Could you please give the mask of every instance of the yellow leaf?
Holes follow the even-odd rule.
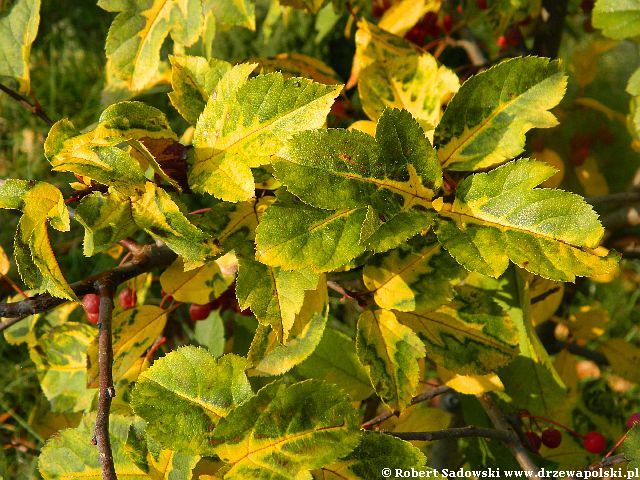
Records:
[[[591,340],[601,337],[606,331],[606,327],[610,319],[608,312],[598,305],[583,306],[574,314],[569,317],[568,321],[568,325],[572,332],[574,337],[584,340]]]
[[[0,248],[0,274],[3,275],[7,275],[10,269],[10,261],[1,245]]]
[[[478,375],[460,375],[452,373],[441,367],[438,367],[437,370],[440,377],[448,386],[460,393],[474,395],[495,391],[504,391],[504,386],[500,379],[496,374]]]
[[[441,0],[402,0],[397,3],[393,4],[383,15],[378,23],[378,27],[399,36],[403,36],[414,26],[418,23],[427,12],[438,12],[441,6]]]
[[[579,181],[587,196],[594,196],[607,195],[609,192],[609,188],[607,182],[598,165],[597,161],[594,156],[589,156],[582,165],[576,166],[575,171]]]
[[[544,162],[553,167],[558,171],[555,174],[543,182],[540,186],[547,188],[557,188],[562,183],[565,172],[565,164],[562,158],[556,151],[549,148],[546,148],[539,152],[535,152],[531,157],[539,161]]]

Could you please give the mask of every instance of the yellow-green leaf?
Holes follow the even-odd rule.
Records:
[[[40,18],[40,0],[17,0],[7,14],[0,19],[0,68],[0,77],[9,77],[18,81],[21,93],[30,93],[30,82],[29,59],[32,44],[36,37]]]

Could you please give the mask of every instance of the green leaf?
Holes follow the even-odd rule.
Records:
[[[350,403],[350,399],[336,387],[319,381],[309,380],[288,386],[284,381],[275,382],[261,389],[256,396],[233,410],[226,418],[220,421],[214,432],[215,453],[231,466],[224,476],[226,480],[253,478],[280,480],[309,477],[308,471],[335,461],[351,452],[359,442],[359,415]]]
[[[10,12],[0,19],[0,56],[0,77],[9,77],[17,80],[20,86],[20,91],[25,94],[30,92],[29,58],[32,44],[36,37],[40,19],[40,0],[17,0],[13,5]]]
[[[410,404],[411,398],[415,395],[419,380],[419,367],[417,361],[425,356],[425,350],[424,346],[416,334],[409,328],[399,323],[393,312],[385,310],[366,311],[360,315],[357,326],[356,348],[358,356],[362,364],[366,366],[371,382],[379,397],[395,411],[400,411]]]
[[[492,299],[493,292],[461,284],[456,290],[456,295],[453,302],[432,310],[421,310],[398,314],[398,321],[414,330],[425,344],[428,358],[449,371],[462,375],[485,375],[510,362],[518,353],[518,344],[519,340],[517,328],[510,318]]]
[[[210,443],[213,427],[221,417],[226,416],[233,408],[249,399],[253,393],[244,372],[247,366],[246,360],[234,355],[226,355],[217,360],[204,349],[188,346],[177,349],[155,362],[153,366],[141,374],[132,395],[132,405],[137,415],[143,418],[147,423],[147,433],[164,447],[194,454],[212,455],[213,451]]]
[[[402,211],[392,216],[383,223],[378,226],[374,233],[367,237],[367,248],[377,253],[385,252],[401,245],[411,238],[419,233],[425,233],[430,229],[436,218],[436,213],[432,211],[426,211],[418,209],[411,209],[407,211]]]
[[[331,271],[344,265],[365,251],[365,247],[360,244],[361,233],[369,208],[359,208],[330,211],[319,209],[299,203],[277,201],[264,213],[256,230],[256,259],[270,266],[291,270],[305,270],[310,269],[316,272]]]
[[[434,151],[421,128],[408,112],[388,109],[384,112],[378,123],[375,139],[357,130],[318,130],[299,134],[294,137],[274,165],[275,174],[291,192],[305,202],[320,208],[333,209],[371,206],[379,212],[395,213],[401,209],[406,210],[415,205],[430,207],[434,192],[442,183],[441,171]]]
[[[255,0],[226,0],[222,1],[216,0],[203,0],[203,12],[211,11],[215,17],[217,21],[226,26],[238,26],[247,28],[254,31],[256,26],[255,13]]]
[[[622,453],[629,462],[627,466],[628,471],[633,471],[636,469],[640,468],[640,425],[635,424],[628,434],[621,446]]]
[[[567,79],[563,73],[559,62],[537,57],[525,57],[507,60],[471,78],[462,85],[459,91],[452,99],[435,131],[435,142],[438,146],[438,156],[444,169],[468,171],[481,169],[497,165],[522,153],[525,145],[525,135],[531,128],[549,128],[558,124],[556,117],[548,111],[559,103],[565,92]]]
[[[248,75],[256,64],[236,66],[222,78],[198,121],[194,135],[195,161],[189,176],[189,183],[194,191],[209,193],[224,200],[235,202],[250,199],[254,194],[255,187],[251,168],[270,163],[283,146],[288,137],[297,132],[320,127],[324,122],[335,97],[339,94],[342,86],[327,86],[301,78],[286,79],[279,73],[262,75],[246,81]],[[245,72],[238,78],[237,70],[243,68]]]
[[[64,232],[69,231],[70,227],[69,213],[61,193],[56,187],[47,183],[21,180],[8,179],[0,181],[0,209],[8,209],[21,210],[23,214],[19,221],[14,244],[14,256],[19,273],[26,285],[37,292],[47,292],[56,297],[72,300],[77,298],[62,274],[50,244],[47,228],[47,221],[55,229]]]
[[[361,72],[358,84],[358,90],[364,111],[373,120],[377,120],[386,107],[403,109],[408,110],[419,123],[425,132],[432,131],[440,120],[442,106],[459,90],[459,81],[455,73],[443,66],[438,66],[434,57],[427,53],[419,55],[406,55],[394,57],[374,62]]]
[[[324,467],[319,471],[315,472],[314,478],[321,480],[331,479],[360,480],[383,480],[387,478],[382,473],[385,468],[400,469],[407,471],[414,470],[420,472],[427,470],[425,455],[410,443],[391,436],[376,432],[364,431],[359,446],[346,457],[330,465]]]
[[[307,378],[324,380],[339,387],[355,401],[360,401],[370,396],[373,391],[366,370],[359,361],[356,352],[354,341],[346,335],[332,328],[326,328],[322,339],[312,354],[302,363],[296,367],[296,372]]]
[[[296,315],[301,311],[306,291],[315,289],[318,283],[319,274],[308,271],[287,271],[277,267],[271,267],[247,258],[242,260],[239,265],[236,287],[236,293],[241,310],[250,308],[260,323],[264,325],[270,325],[276,334],[279,341],[286,343]]]
[[[316,289],[305,292],[304,301],[299,312],[295,317],[286,344],[281,344],[276,333],[267,326],[259,325],[250,347],[248,357],[253,366],[252,374],[259,375],[280,375],[287,372],[310,356],[314,351],[322,338],[328,318],[329,309],[326,279],[321,276]]]
[[[635,37],[640,35],[640,2],[637,0],[598,0],[595,5],[592,15],[592,21],[595,28],[601,29],[604,35],[618,40]]]
[[[50,403],[52,412],[73,412],[86,410],[91,407],[95,394],[95,390],[87,390],[87,376],[86,353],[89,346],[97,334],[96,329],[89,325],[75,322],[67,322],[51,329],[39,338],[36,346],[30,348],[30,356],[36,367],[36,371],[41,388]]]
[[[168,94],[172,104],[189,124],[195,125],[200,115],[203,111],[210,96],[220,80],[233,66],[229,63],[221,60],[213,59],[208,60],[202,57],[186,56],[169,56],[172,69],[171,83],[173,91]]]
[[[573,281],[576,276],[588,276],[605,273],[614,268],[617,262],[616,256],[598,245],[604,231],[594,210],[580,196],[559,190],[533,188],[556,173],[548,164],[525,159],[510,162],[487,173],[474,174],[459,184],[453,205],[447,205],[440,211],[437,232],[438,239],[454,258],[469,270],[496,277],[504,272],[510,260],[526,270],[552,280]]]
[[[92,256],[96,253],[108,250],[112,245],[136,232],[138,228],[133,220],[131,206],[127,197],[116,190],[110,189],[108,193],[95,192],[83,198],[75,211],[74,219],[81,223],[85,229],[84,238],[84,255],[88,257]]]
[[[225,341],[225,330],[223,321],[218,310],[214,310],[205,320],[197,321],[194,330],[194,337],[197,343],[207,348],[214,357],[219,357],[224,353]]]
[[[183,258],[185,269],[192,269],[201,266],[208,260],[217,256],[220,252],[219,248],[211,237],[192,224],[182,212],[166,191],[152,183],[146,182],[144,195],[132,199],[131,205],[133,217],[137,225],[155,238],[163,241],[171,249]]]
[[[135,0],[128,2],[117,0],[99,0],[97,5],[110,12],[118,12],[110,27],[105,48],[109,65],[115,75],[126,83],[127,87],[133,90],[141,90],[147,87],[157,74],[160,64],[160,53],[162,45],[169,34],[177,45],[189,46],[197,40],[201,31],[201,23],[203,12],[200,0]]]
[[[375,302],[383,309],[405,311],[421,311],[433,309],[448,302],[453,296],[453,283],[462,276],[463,270],[438,243],[429,243],[421,240],[410,243],[403,248],[399,248],[384,256],[374,259],[366,265],[363,271],[363,281],[368,290],[373,293]]]
[[[91,480],[99,480],[103,478],[101,466],[96,447],[91,441],[94,435],[95,423],[95,414],[84,417],[78,428],[62,430],[59,435],[51,437],[44,446],[39,457],[38,466],[40,472],[45,480],[63,480],[80,478]],[[127,442],[130,430],[132,419],[116,414],[111,414],[109,424],[110,437],[115,469],[118,478],[126,478],[132,480],[148,480],[149,476],[132,460]]]
[[[225,292],[234,280],[237,267],[237,260],[233,254],[228,254],[213,261],[208,262],[201,266],[185,271],[185,261],[181,258],[177,258],[160,276],[160,284],[165,292],[179,302],[192,303],[203,305],[213,301]]]
[[[113,351],[113,364],[112,369],[114,381],[117,382],[124,377],[127,372],[154,343],[164,330],[167,320],[167,311],[154,305],[142,305],[122,311],[113,316],[112,323]],[[96,337],[89,347],[87,354],[87,383],[88,387],[98,388],[98,342]]]

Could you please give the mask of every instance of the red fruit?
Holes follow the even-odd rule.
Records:
[[[640,424],[640,412],[639,414],[638,412],[633,414],[628,418],[626,423],[627,429],[631,429],[635,424]]]
[[[197,321],[206,319],[209,315],[212,309],[210,304],[200,305],[196,304],[192,304],[189,309],[190,317],[192,321]]]
[[[542,441],[539,435],[534,432],[529,431],[525,433],[529,446],[529,447],[532,451],[537,452],[539,451],[542,443]]]
[[[100,300],[100,296],[96,294],[90,293],[92,294],[86,294],[82,299],[82,304],[85,311],[89,314],[98,314],[99,310]]]
[[[496,42],[498,46],[502,49],[504,49],[507,45],[507,40],[504,35],[501,35],[497,40]]]
[[[95,325],[96,324],[99,322],[99,313],[95,312],[97,313],[87,313],[87,317],[89,322]]]
[[[593,454],[599,454],[603,452],[606,445],[606,441],[603,435],[596,431],[592,431],[583,436],[583,447],[589,452]]]
[[[419,24],[415,26],[406,34],[405,33],[405,38],[411,42],[417,45],[424,45],[426,33],[424,27]]]
[[[120,306],[124,309],[128,309],[134,307],[136,304],[137,300],[135,292],[131,288],[126,288],[121,291],[118,298]]]
[[[509,30],[506,34],[506,39],[510,45],[515,47],[516,46],[520,45],[522,41],[522,36],[520,30],[516,27],[514,27]]]
[[[480,10],[484,10],[488,8],[487,0],[477,0],[477,6]]]
[[[554,428],[548,428],[542,432],[541,440],[543,444],[549,448],[553,449],[558,447],[562,440],[562,436],[560,431]]]
[[[446,33],[450,33],[453,27],[453,18],[450,14],[446,14],[443,18],[443,28]]]
[[[463,13],[463,9],[462,5],[458,5],[456,8],[456,12],[459,14],[462,14]]]

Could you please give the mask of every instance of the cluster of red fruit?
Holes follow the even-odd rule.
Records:
[[[82,304],[88,318],[88,321],[93,324],[97,324],[99,320],[100,300],[100,296],[92,293],[84,296],[82,300]],[[118,297],[118,304],[124,309],[132,308],[136,305],[137,299],[135,291],[130,288],[125,288],[120,293]]]
[[[606,439],[602,434],[596,431],[591,431],[584,435],[579,434],[566,427],[546,418],[532,415],[527,412],[522,412],[520,416],[529,418],[531,420],[539,420],[555,424],[566,430],[569,434],[582,439],[582,444],[585,450],[593,454],[600,454],[605,450],[606,444]],[[540,436],[532,430],[525,432],[526,439],[531,450],[535,452],[539,451],[542,445],[552,449],[559,447],[562,440],[562,434],[558,429],[551,427],[543,430]],[[640,424],[640,413],[635,413],[628,418],[626,423],[627,429],[631,429],[635,424]]]

